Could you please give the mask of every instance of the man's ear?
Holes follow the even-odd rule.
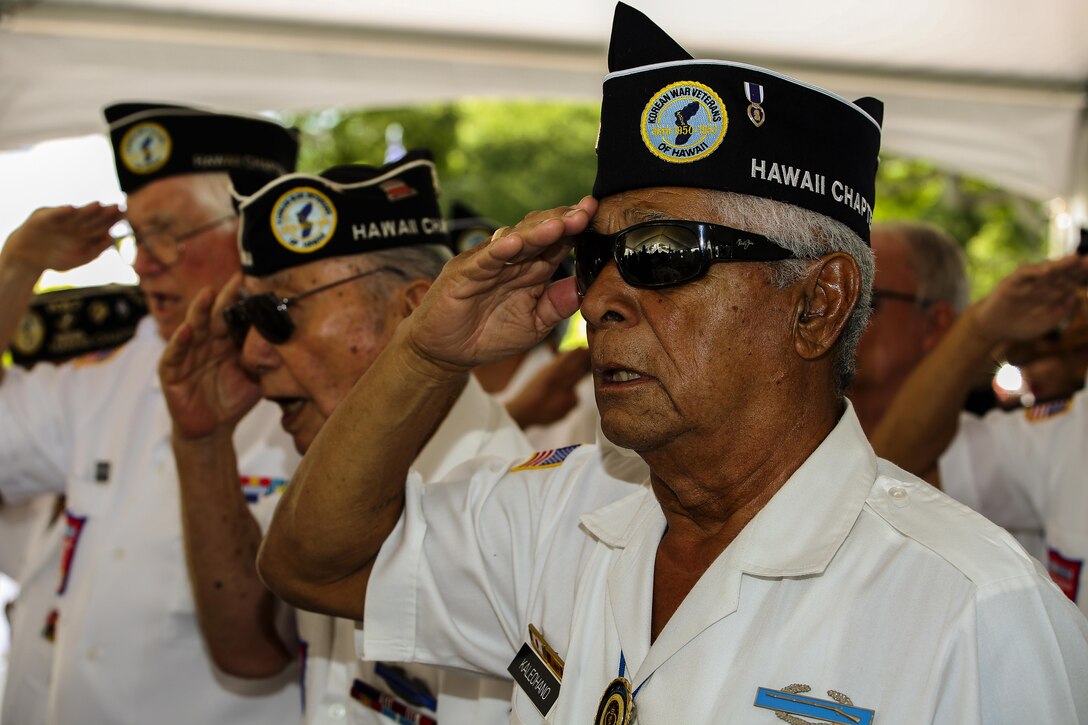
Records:
[[[814,360],[826,354],[837,342],[857,303],[861,287],[861,275],[856,261],[848,254],[836,252],[817,259],[801,284],[796,304],[795,349],[803,359]]]
[[[946,301],[937,301],[930,304],[925,311],[925,328],[922,339],[923,350],[927,353],[933,350],[941,341],[956,320],[957,314],[950,303]]]
[[[419,306],[432,284],[431,282],[424,279],[416,279],[401,287],[401,307],[400,311],[405,318]]]

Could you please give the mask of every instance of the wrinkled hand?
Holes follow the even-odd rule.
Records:
[[[123,217],[117,205],[102,206],[96,202],[80,207],[45,207],[35,210],[8,238],[3,249],[4,255],[34,274],[39,274],[47,269],[65,271],[90,262],[113,243],[108,230]]]
[[[544,338],[555,325],[578,309],[579,303],[573,278],[549,285],[549,277],[570,249],[570,236],[585,230],[596,210],[597,201],[587,196],[576,205],[531,213],[514,228],[505,227],[496,232],[491,241],[467,251],[448,263],[421,304],[408,319],[407,339],[416,353],[436,364],[459,370],[499,360],[531,347]]]
[[[210,287],[201,290],[190,305],[185,320],[177,329],[168,344],[159,365],[159,373],[165,398],[174,423],[175,435],[187,439],[201,438],[217,433],[231,433],[237,423],[260,400],[260,389],[241,367],[239,352],[229,335],[222,311],[236,300],[242,277],[237,273],[215,298]]]
[[[539,371],[506,405],[507,410],[522,429],[535,425],[549,425],[563,419],[579,402],[575,387],[590,372],[590,354],[587,348],[577,348],[558,355]]]
[[[1031,339],[1052,330],[1070,316],[1085,293],[1084,286],[1088,278],[1088,258],[1074,255],[1059,260],[1023,265],[999,282],[991,294],[976,303],[968,312],[977,331],[992,344]]]

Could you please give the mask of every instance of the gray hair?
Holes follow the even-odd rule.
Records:
[[[192,196],[199,206],[207,212],[211,218],[219,218],[237,212],[233,209],[229,174],[225,172],[215,172],[211,173],[193,173],[188,175]]]
[[[834,369],[837,394],[844,395],[854,375],[856,351],[871,314],[871,299],[875,265],[872,250],[858,235],[842,223],[821,214],[792,205],[763,198],[724,192],[711,192],[714,196],[714,207],[729,224],[764,236],[793,253],[795,259],[765,263],[771,284],[780,289],[784,289],[798,282],[811,269],[811,261],[835,252],[845,253],[856,261],[861,275],[860,296],[840,338],[834,360]]]
[[[969,302],[969,286],[966,273],[966,257],[961,247],[951,235],[937,226],[928,223],[908,221],[881,222],[874,230],[901,236],[907,243],[909,262],[917,280],[917,295],[920,305],[936,302],[947,302],[958,313],[963,311]]]
[[[384,309],[384,305],[393,297],[393,291],[407,281],[420,279],[432,282],[436,279],[444,266],[452,257],[451,249],[442,245],[435,244],[400,247],[361,254],[353,256],[351,267],[360,272],[387,266],[401,270],[406,277],[392,274],[378,274],[364,279],[364,291],[370,309]]]

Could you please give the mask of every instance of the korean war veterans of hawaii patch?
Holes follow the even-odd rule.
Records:
[[[331,239],[337,224],[336,210],[328,196],[314,188],[305,186],[291,189],[283,194],[273,207],[270,224],[274,235],[278,242],[293,252],[306,253],[314,252],[322,247]]]
[[[725,136],[728,124],[728,117],[721,99],[713,89],[701,83],[686,81],[668,84],[655,94],[646,105],[642,115],[642,134],[644,143],[655,156],[672,163],[687,163],[707,157],[716,150]]]
[[[141,122],[126,131],[119,145],[120,158],[126,168],[136,174],[150,174],[160,169],[170,157],[172,143],[170,135],[161,124],[153,122]]]
[[[582,444],[576,444],[556,449],[550,449],[538,452],[522,463],[511,468],[510,472],[533,470],[557,467],[561,465],[570,454]]]

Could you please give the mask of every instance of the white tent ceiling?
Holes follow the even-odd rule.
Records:
[[[6,10],[0,25],[0,149],[101,130],[100,107],[117,99],[163,99],[246,111],[315,109],[333,106],[386,106],[467,96],[597,99],[599,95],[613,0],[550,0],[532,3],[491,0],[153,0],[8,3],[0,0]],[[921,0],[857,0],[675,3],[664,0],[632,0],[696,55],[756,62],[803,78],[849,96],[874,95],[886,101],[884,149],[933,160],[951,169],[979,175],[1036,198],[1066,197],[1081,222],[1088,216],[1088,0]]]

